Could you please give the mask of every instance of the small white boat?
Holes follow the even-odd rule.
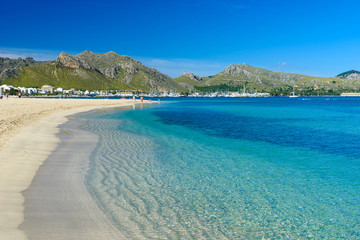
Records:
[[[295,94],[295,91],[293,91],[289,96],[290,98],[294,98],[299,97],[299,96]]]

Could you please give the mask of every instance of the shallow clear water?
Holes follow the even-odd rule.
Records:
[[[129,238],[138,239],[300,239],[360,239],[360,100],[343,98],[337,101],[330,101],[324,98],[313,98],[311,102],[285,98],[262,98],[228,99],[190,99],[166,102],[142,108],[106,111],[87,114],[88,123],[86,129],[99,135],[100,140],[92,156],[87,181],[88,188],[100,207]]]

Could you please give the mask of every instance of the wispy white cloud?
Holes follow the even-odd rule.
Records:
[[[28,57],[32,57],[36,60],[43,61],[51,60],[55,60],[58,55],[59,55],[61,51],[49,50],[30,49],[10,48],[1,48],[0,46],[0,57],[17,58],[22,57],[20,58]]]
[[[283,69],[284,68],[288,65],[287,62],[284,61],[284,62],[279,63],[277,68],[279,69]]]
[[[134,57],[141,61],[144,65],[158,69],[159,71],[168,75],[172,77],[177,77],[182,75],[184,71],[190,72],[200,76],[208,76],[216,74],[225,69],[225,67],[229,65],[229,63],[212,61],[206,60],[179,59],[164,59],[154,58]]]

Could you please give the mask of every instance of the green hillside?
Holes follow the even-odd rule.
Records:
[[[191,91],[196,90],[202,92],[229,91],[243,91],[244,86],[247,92],[268,92],[274,95],[288,95],[293,91],[300,95],[339,95],[343,92],[360,92],[360,80],[356,78],[356,72],[352,71],[347,72],[347,78],[341,77],[324,78],[320,77],[316,77],[298,74],[278,72],[273,72],[265,69],[259,68],[244,64],[234,64],[229,66],[223,71],[213,76],[207,77],[203,77],[201,81],[196,81],[185,76],[178,77],[174,80]],[[192,89],[187,86],[194,86]]]
[[[249,90],[261,92],[270,92],[277,88],[284,93],[292,91],[293,83],[307,76],[304,75],[287,73],[278,73],[244,64],[234,64],[229,66],[223,71],[213,76],[205,77],[201,77],[202,81],[196,81],[185,76],[184,75],[175,79],[175,81],[190,90],[190,88],[186,85],[193,85],[195,89],[203,92],[210,91],[227,91],[238,91],[239,89],[243,90],[244,87]]]
[[[128,88],[130,87],[118,81],[111,80],[100,73],[96,71],[92,70],[80,69],[76,69],[68,68],[54,62],[47,62],[40,65],[24,67],[20,68],[18,76],[6,79],[4,84],[10,84],[14,86],[35,87],[40,87],[44,85],[50,85],[56,87],[61,87],[65,89],[75,88],[76,89],[88,90],[105,89],[106,86],[109,89],[115,89]]]
[[[203,82],[201,81],[196,80],[192,78],[190,78],[186,76],[181,76],[179,77],[174,79],[174,81],[187,90],[184,92],[191,92],[197,89],[197,87],[199,87],[203,86]]]
[[[55,87],[95,90],[106,89],[129,90],[137,90],[146,92],[183,91],[182,87],[173,81],[173,79],[166,75],[161,73],[155,69],[144,66],[140,62],[129,57],[110,52],[105,54],[94,53],[86,51],[75,56],[62,52],[56,60],[33,66],[24,66],[19,69],[17,75],[6,79],[5,84],[28,87],[40,87],[44,85],[51,85]]]

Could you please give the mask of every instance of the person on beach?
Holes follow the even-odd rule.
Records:
[[[20,91],[18,94],[19,99],[20,98],[21,98],[22,95]]]
[[[141,96],[141,102],[143,102],[143,96]]]
[[[135,96],[133,96],[133,102],[135,102]]]

